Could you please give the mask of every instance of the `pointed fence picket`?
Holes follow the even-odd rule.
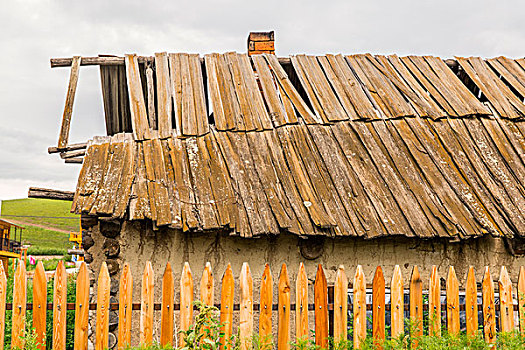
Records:
[[[120,277],[119,286],[119,310],[118,314],[119,316],[118,339],[118,350],[126,349],[131,343],[131,332],[132,310],[132,291],[133,281],[129,264],[125,263]]]
[[[278,333],[277,350],[290,350],[290,309],[291,289],[286,264],[282,264],[282,265],[279,277],[278,292]]]
[[[33,325],[35,332],[37,347],[40,350],[45,350],[46,348],[45,338],[46,332],[47,295],[47,281],[43,264],[40,260],[37,265],[33,279]]]
[[[333,301],[328,302],[329,283],[322,265],[318,265],[313,284],[309,281],[304,264],[299,265],[296,276],[295,291],[291,289],[287,266],[282,264],[277,285],[274,286],[270,265],[266,264],[260,279],[260,300],[254,300],[252,275],[248,264],[244,263],[238,276],[239,286],[238,296],[239,304],[235,304],[235,276],[229,264],[221,281],[219,310],[221,327],[225,339],[230,339],[233,329],[234,313],[238,312],[240,347],[244,350],[252,349],[254,318],[258,320],[258,332],[262,347],[272,344],[279,350],[289,350],[291,346],[291,316],[295,313],[297,338],[307,337],[309,331],[308,314],[313,311],[315,331],[315,343],[322,349],[327,349],[330,335],[336,342],[348,339],[348,317],[352,317],[354,333],[350,335],[356,349],[360,348],[367,333],[367,310],[372,310],[372,334],[377,345],[389,337],[397,337],[406,332],[404,320],[405,310],[409,310],[412,336],[416,337],[411,346],[417,346],[417,337],[423,333],[423,324],[428,324],[428,334],[440,334],[442,328],[452,335],[460,332],[460,313],[464,311],[467,334],[473,335],[479,330],[483,332],[486,343],[496,342],[496,320],[500,319],[499,332],[512,332],[517,326],[523,333],[525,324],[525,269],[521,267],[515,287],[505,266],[501,268],[496,295],[490,271],[486,266],[481,285],[482,305],[478,305],[478,288],[473,266],[468,269],[464,286],[465,304],[460,304],[460,285],[454,268],[450,267],[447,274],[445,294],[442,294],[437,267],[431,267],[428,289],[424,293],[422,279],[417,266],[413,267],[408,286],[404,285],[401,269],[398,265],[391,272],[389,298],[386,298],[385,278],[381,267],[377,267],[372,282],[371,305],[367,305],[367,285],[363,268],[358,265],[350,289],[344,267],[340,266],[336,271],[333,283]],[[47,282],[43,265],[39,262],[33,276],[33,304],[26,304],[27,290],[27,275],[25,265],[21,260],[14,274],[13,303],[6,304],[7,286],[6,276],[0,264],[0,340],[5,329],[5,310],[12,310],[12,347],[23,347],[26,309],[33,310],[33,325],[40,343],[39,349],[45,349],[46,322],[52,322],[52,345],[54,349],[65,349],[66,329],[66,310],[75,311],[74,349],[87,350],[89,310],[95,310],[95,349],[106,349],[108,344],[110,310],[119,310],[118,349],[123,349],[131,345],[132,310],[140,310],[140,343],[145,346],[154,342],[154,310],[160,310],[160,342],[162,346],[174,346],[174,322],[178,316],[181,330],[188,330],[193,320],[193,278],[188,262],[182,267],[179,294],[174,282],[174,272],[170,264],[166,264],[162,278],[161,304],[154,303],[154,271],[151,263],[147,261],[142,276],[141,302],[134,304],[132,300],[132,272],[128,264],[124,264],[120,276],[118,304],[110,304],[110,278],[107,266],[103,263],[97,277],[97,303],[89,303],[89,276],[86,264],[82,263],[76,277],[76,303],[67,303],[67,274],[63,263],[59,264],[54,274],[52,304],[47,304],[46,288]],[[200,302],[214,306],[214,281],[211,264],[207,262],[200,280]],[[387,330],[384,317],[389,310],[391,318],[391,331]],[[308,303],[308,287],[314,287],[313,305]],[[47,309],[53,310],[53,321],[45,319]],[[220,349],[229,350],[231,343],[223,340]],[[446,312],[446,321],[442,326],[441,307]],[[428,303],[423,302],[423,294],[428,292]],[[405,305],[405,293],[409,293],[408,306]],[[296,297],[295,304],[290,304],[293,293]],[[183,336],[179,336],[178,345],[183,344]],[[274,290],[278,299],[274,305]],[[440,298],[446,294],[443,306]],[[477,318],[480,309],[484,317]],[[354,295],[350,304],[349,293]],[[514,321],[515,311],[519,317]],[[329,310],[334,312],[329,318]],[[275,327],[277,334],[272,333]]]
[[[372,293],[372,321],[373,325],[372,330],[374,342],[378,347],[385,339],[385,280],[382,268],[379,265],[376,269],[373,280]]]
[[[268,347],[273,343],[272,334],[272,317],[273,295],[273,282],[269,264],[266,264],[261,280],[260,293],[260,302],[259,325],[259,338],[263,349]]]
[[[161,320],[161,326],[160,345],[164,347],[164,346],[173,344],[174,318],[174,312],[173,308],[174,302],[174,293],[175,289],[173,273],[170,262],[167,262],[165,270],[163,275],[162,284],[162,297]]]

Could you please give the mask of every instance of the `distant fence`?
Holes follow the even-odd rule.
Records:
[[[389,286],[386,285],[381,267],[377,267],[372,283],[371,303],[367,301],[367,283],[361,266],[357,266],[350,293],[348,280],[342,265],[337,271],[335,284],[328,286],[323,267],[319,265],[315,276],[313,305],[308,303],[308,280],[304,265],[300,264],[295,283],[295,303],[291,302],[292,289],[285,264],[282,265],[277,283],[273,283],[270,268],[267,264],[261,279],[259,304],[253,301],[253,282],[249,266],[244,263],[239,278],[239,304],[234,304],[234,274],[229,264],[222,278],[219,310],[222,327],[226,340],[232,333],[234,311],[238,312],[241,349],[250,349],[254,323],[254,311],[258,312],[258,333],[262,340],[271,337],[277,349],[289,349],[291,340],[291,316],[295,317],[295,339],[308,337],[309,329],[308,311],[314,310],[315,344],[327,349],[329,334],[336,341],[347,338],[348,320],[353,320],[353,344],[357,349],[367,334],[367,312],[372,315],[371,328],[374,339],[379,342],[386,338],[389,323],[391,336],[396,337],[406,332],[405,317],[409,317],[412,324],[412,335],[422,335],[424,326],[430,335],[441,335],[442,328],[452,334],[459,334],[461,323],[465,324],[467,334],[474,335],[481,326],[486,341],[493,344],[496,340],[496,331],[511,332],[519,325],[521,332],[525,332],[525,268],[521,268],[518,280],[515,306],[513,296],[513,286],[505,267],[501,268],[497,295],[489,269],[485,268],[484,276],[479,291],[472,266],[468,271],[465,288],[461,293],[454,268],[450,267],[446,280],[445,297],[443,301],[437,267],[432,267],[428,290],[423,291],[421,278],[416,265],[413,269],[407,290],[405,290],[400,267],[396,266]],[[84,350],[88,347],[89,310],[96,310],[95,350],[104,350],[108,343],[110,310],[118,310],[118,349],[125,349],[131,340],[132,310],[140,310],[140,345],[149,345],[153,343],[154,311],[161,310],[160,331],[160,344],[164,346],[174,342],[175,311],[178,311],[179,330],[189,330],[193,320],[194,283],[189,264],[185,262],[181,276],[180,285],[176,286],[169,262],[163,274],[161,303],[154,303],[154,274],[151,263],[147,263],[142,276],[141,303],[132,303],[132,276],[128,263],[123,266],[120,279],[118,304],[110,304],[110,278],[106,264],[102,265],[98,278],[97,304],[89,303],[89,272],[83,262],[76,277],[76,302],[67,304],[67,275],[62,261],[58,265],[54,279],[53,304],[47,304],[45,271],[42,264],[38,263],[33,279],[33,304],[27,304],[27,275],[24,262],[19,262],[14,277],[12,305],[6,303],[7,284],[6,275],[0,265],[0,343],[3,347],[6,310],[12,310],[12,347],[22,348],[25,324],[26,310],[32,310],[33,323],[39,343],[46,339],[46,310],[53,309],[52,349],[61,350],[66,348],[66,310],[75,310],[74,348]],[[200,300],[205,304],[215,304],[213,276],[209,262],[205,267],[200,283]],[[277,332],[273,335],[272,314],[277,312]],[[175,288],[180,290],[180,299],[175,303]],[[277,288],[278,301],[273,300],[274,288]],[[466,318],[460,323],[460,310]],[[184,341],[179,336],[179,346]]]

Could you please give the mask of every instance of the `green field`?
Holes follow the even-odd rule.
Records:
[[[22,234],[22,241],[26,244],[30,242],[31,246],[28,250],[28,254],[39,255],[61,255],[66,254],[67,250],[73,246],[68,240],[70,236],[64,232],[54,231],[53,228],[70,231],[79,231],[79,215],[70,214],[71,201],[65,201],[42,199],[18,199],[2,201],[1,217],[7,220],[13,220],[26,223],[29,223],[46,226],[44,228],[27,225],[21,225],[25,227]]]

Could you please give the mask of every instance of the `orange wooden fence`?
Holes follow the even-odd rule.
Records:
[[[295,291],[292,291],[287,265],[281,265],[277,286],[273,282],[270,266],[266,265],[258,286],[254,284],[248,264],[244,263],[239,276],[239,290],[235,291],[234,274],[229,264],[221,280],[221,297],[214,295],[214,278],[211,265],[207,263],[200,281],[200,300],[210,306],[220,299],[219,307],[223,333],[228,337],[233,334],[234,312],[238,312],[238,330],[242,349],[251,349],[255,318],[258,319],[258,333],[263,341],[271,342],[279,349],[289,349],[294,338],[309,338],[310,323],[315,327],[315,343],[323,348],[327,347],[330,334],[337,341],[351,337],[357,349],[367,334],[367,310],[372,316],[371,330],[375,341],[379,343],[387,337],[386,325],[390,323],[390,336],[395,337],[408,331],[404,318],[409,317],[413,324],[412,333],[418,335],[423,333],[424,310],[428,311],[429,334],[439,334],[444,330],[457,335],[460,331],[460,311],[465,311],[466,332],[473,335],[479,328],[483,333],[486,341],[492,343],[496,341],[496,326],[503,332],[513,331],[517,326],[525,335],[525,268],[520,269],[517,285],[513,286],[506,268],[502,266],[499,276],[497,295],[489,269],[485,268],[480,290],[477,285],[473,268],[469,268],[465,283],[465,291],[460,293],[459,281],[453,267],[449,268],[443,295],[437,268],[433,267],[428,278],[428,291],[423,291],[423,278],[415,265],[411,276],[403,276],[399,265],[394,268],[390,283],[386,283],[381,266],[376,269],[370,293],[362,267],[357,265],[350,290],[347,274],[343,266],[338,267],[334,284],[328,284],[323,267],[319,264],[313,285],[313,304],[308,304],[309,281],[304,265],[300,263],[295,281]],[[33,304],[27,304],[27,275],[24,263],[20,261],[14,274],[13,303],[6,304],[6,276],[0,264],[0,346],[3,346],[6,310],[12,310],[12,346],[22,347],[26,309],[32,309],[34,325],[38,341],[46,339],[46,309],[53,309],[53,349],[66,349],[66,310],[75,310],[75,349],[87,349],[89,310],[96,310],[95,349],[103,350],[108,344],[109,310],[119,310],[118,349],[125,349],[131,342],[132,310],[140,311],[140,343],[145,346],[153,342],[155,310],[160,311],[160,345],[183,345],[182,338],[175,344],[174,331],[176,318],[179,330],[188,330],[193,322],[194,279],[188,262],[183,265],[178,295],[171,265],[167,264],[162,276],[162,296],[154,296],[154,273],[151,263],[147,263],[142,274],[140,303],[132,303],[133,278],[129,265],[124,264],[120,278],[119,303],[110,304],[110,276],[104,262],[98,276],[97,304],[89,304],[89,272],[83,262],[76,277],[76,303],[66,303],[67,276],[63,263],[59,263],[55,273],[52,305],[46,305],[46,278],[42,262],[38,264],[33,279]],[[253,301],[254,287],[260,290],[258,303]],[[353,320],[353,334],[347,334],[349,318]],[[291,318],[295,313],[295,331],[291,331]],[[478,324],[478,312],[482,312],[481,329]],[[367,304],[367,292],[371,295],[372,304]],[[238,292],[239,304],[234,304],[234,297]],[[291,303],[291,294],[295,294],[295,304]],[[424,294],[428,294],[428,304],[424,303]],[[274,305],[274,289],[278,297]],[[460,294],[464,297],[464,303],[460,303]],[[155,304],[154,299],[162,300],[160,304]],[[482,302],[478,306],[478,295]],[[496,325],[496,314],[500,322]]]

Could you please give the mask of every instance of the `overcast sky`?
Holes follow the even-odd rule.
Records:
[[[328,0],[304,1],[162,1],[67,1],[31,0],[27,1],[3,1],[0,16],[0,199],[26,197],[29,186],[74,190],[80,165],[64,164],[57,155],[47,155],[47,146],[56,145],[69,74],[69,68],[50,68],[48,58],[133,53],[149,55],[159,51],[204,53],[246,50],[246,38],[250,31],[275,30],[276,52],[281,56],[297,53],[335,53],[430,54],[443,57],[462,56],[498,56],[523,57],[525,53],[525,1],[427,1],[421,0],[369,1]],[[104,133],[103,115],[98,67],[81,67],[69,141],[80,142]]]

